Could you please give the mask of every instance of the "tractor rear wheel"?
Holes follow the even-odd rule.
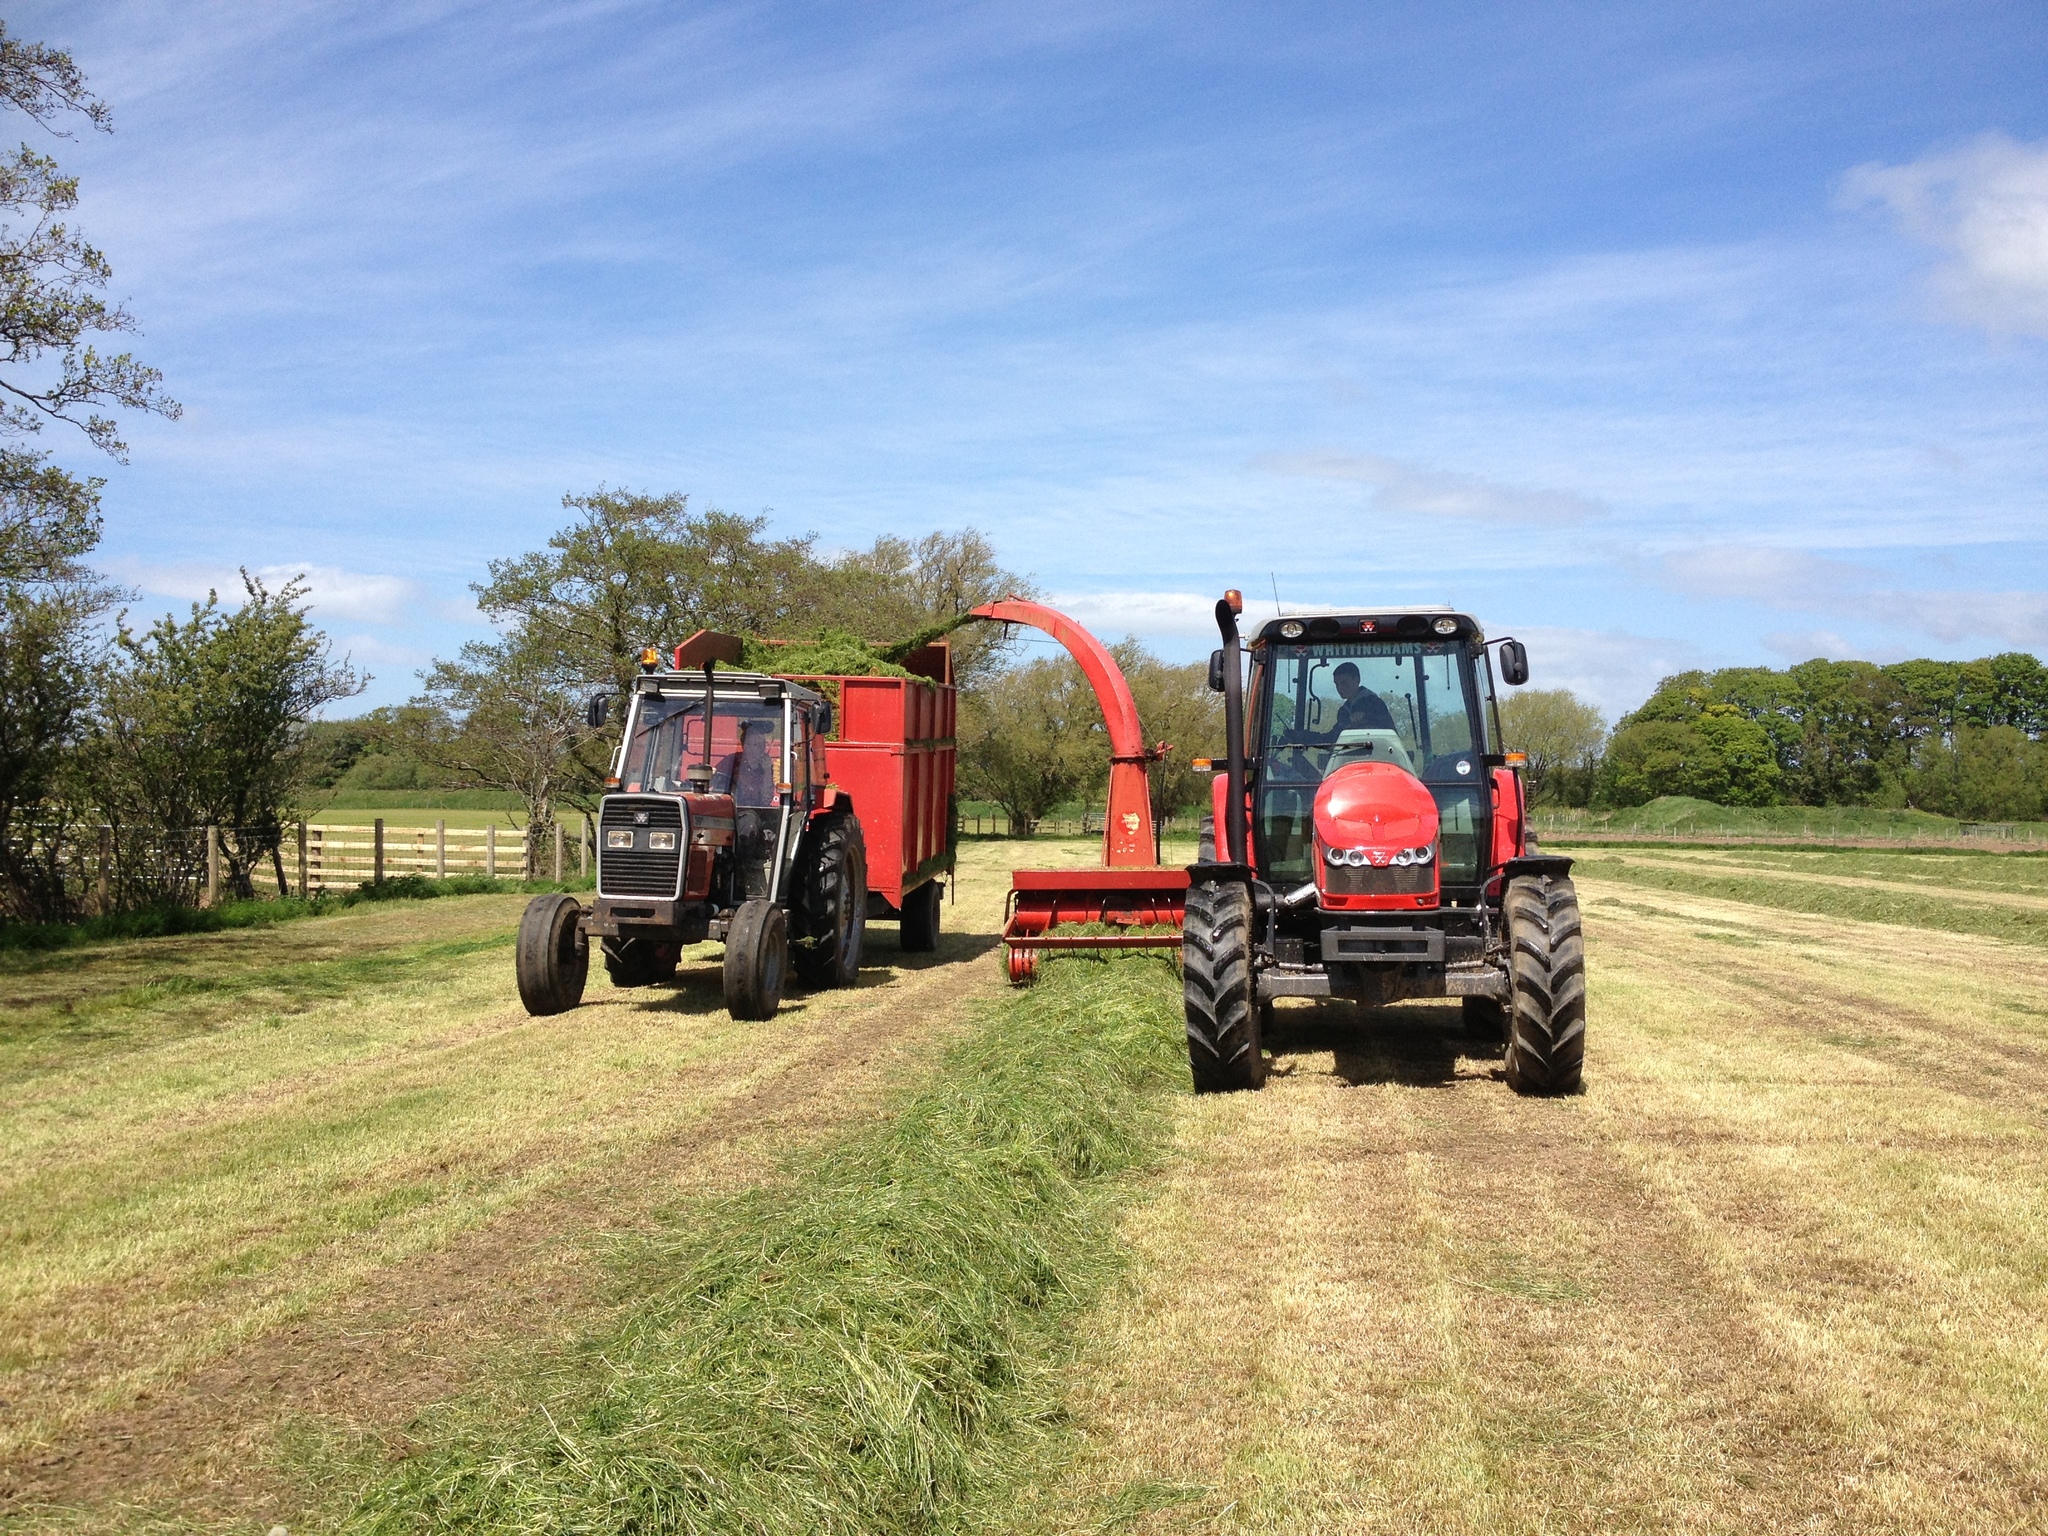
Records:
[[[673,979],[679,962],[679,945],[642,938],[610,939],[604,943],[604,957],[607,973],[614,987],[633,988],[660,984]]]
[[[516,946],[516,975],[522,1002],[531,1016],[546,1016],[567,1012],[579,1005],[587,978],[589,958],[588,940],[580,928],[581,907],[573,897],[558,893],[534,897],[523,914]]]
[[[901,911],[900,930],[900,948],[907,953],[934,953],[939,945],[944,888],[939,881],[933,880],[906,895]]]
[[[788,925],[783,909],[763,897],[746,901],[736,910],[726,934],[723,973],[724,997],[729,1014],[736,1020],[768,1020],[778,1012],[789,958]]]
[[[1213,813],[1201,817],[1198,825],[1197,862],[1206,863],[1216,862],[1216,839]]]
[[[864,842],[859,822],[852,814],[842,812],[826,817],[810,834],[805,855],[799,862],[793,911],[796,921],[792,957],[797,975],[810,987],[823,987],[852,984],[856,979],[864,938],[867,900]]]
[[[1186,900],[1183,941],[1184,1013],[1193,1085],[1196,1093],[1259,1089],[1265,1080],[1260,1007],[1256,1003],[1251,969],[1253,908],[1250,889],[1241,882],[1212,883],[1197,881],[1190,885]]]
[[[1582,1086],[1585,1025],[1584,952],[1579,908],[1573,883],[1566,877],[1524,876],[1510,881],[1504,904],[1512,971],[1512,994],[1505,1071],[1509,1086],[1525,1094],[1561,1094],[1575,1092]]]

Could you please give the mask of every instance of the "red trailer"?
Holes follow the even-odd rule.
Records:
[[[906,901],[953,870],[952,814],[955,779],[956,695],[948,645],[942,641],[916,651],[902,664],[917,677],[789,675],[788,679],[814,688],[836,701],[835,729],[825,742],[828,788],[849,800],[865,836],[870,917],[899,919]],[[937,889],[920,898],[936,907]]]

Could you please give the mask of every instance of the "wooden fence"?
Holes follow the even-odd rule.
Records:
[[[432,826],[388,827],[380,817],[367,824],[299,824],[299,890],[304,894],[352,888],[363,883],[410,876],[442,879],[465,875],[505,878],[562,880],[572,873],[580,878],[589,875],[593,843],[588,818],[580,818],[573,832],[564,822],[556,822],[551,846],[533,848],[530,836],[514,828],[449,828],[444,820]]]

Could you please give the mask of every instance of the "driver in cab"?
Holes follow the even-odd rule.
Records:
[[[747,721],[742,723],[742,745],[739,751],[728,755],[720,762],[712,783],[713,793],[730,793],[739,807],[767,808],[777,804],[777,771],[780,757],[778,734],[765,722]]]
[[[1341,700],[1334,728],[1324,740],[1335,743],[1344,731],[1361,729],[1394,731],[1396,727],[1390,710],[1379,694],[1362,686],[1358,666],[1348,661],[1337,666],[1332,675],[1333,684]]]

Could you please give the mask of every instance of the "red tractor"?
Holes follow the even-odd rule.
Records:
[[[596,899],[588,909],[566,894],[536,896],[523,917],[515,956],[519,991],[529,1013],[548,1016],[576,1007],[581,998],[594,945],[616,987],[654,986],[674,978],[683,946],[722,940],[724,999],[734,1019],[768,1019],[778,1011],[788,970],[812,988],[849,984],[857,975],[869,918],[896,920],[904,952],[938,949],[944,876],[952,869],[953,690],[948,649],[942,641],[907,658],[908,676],[795,677],[737,670],[744,649],[739,638],[703,630],[675,650],[672,668],[652,648],[644,654],[599,812]],[[592,700],[589,725],[604,725],[609,699]]]
[[[1258,1089],[1266,1077],[1262,1046],[1275,998],[1330,996],[1377,1007],[1410,998],[1460,997],[1467,1025],[1506,1043],[1505,1077],[1518,1092],[1569,1093],[1581,1087],[1585,1018],[1584,958],[1570,859],[1539,854],[1528,832],[1518,758],[1502,751],[1488,642],[1473,618],[1445,609],[1386,609],[1277,617],[1242,644],[1237,620],[1242,600],[1232,591],[1215,608],[1223,645],[1211,658],[1210,687],[1225,693],[1227,757],[1187,891],[1183,932],[1186,1030],[1196,1091]],[[1499,640],[1501,678],[1518,687],[1529,676],[1523,646]]]

